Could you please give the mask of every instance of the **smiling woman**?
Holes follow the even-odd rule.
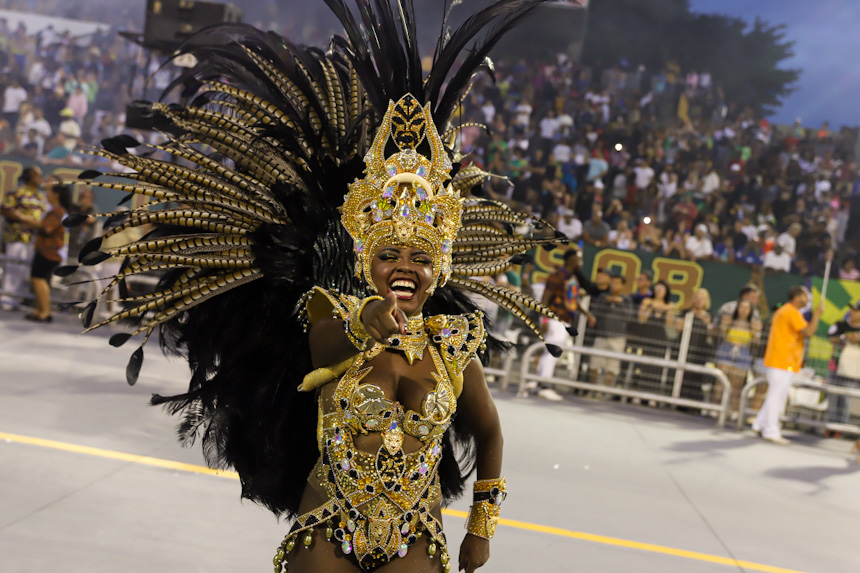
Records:
[[[411,2],[359,2],[356,15],[343,1],[328,1],[349,36],[334,38],[328,51],[299,46],[248,27],[211,28],[187,44],[200,63],[184,79],[192,105],[140,104],[142,113],[176,138],[158,148],[183,159],[182,165],[155,158],[151,152],[128,154],[129,147],[145,147],[126,135],[107,140],[101,155],[135,171],[130,181],[101,180],[98,172],[83,173],[92,185],[121,189],[150,198],[145,207],[115,214],[116,227],[81,250],[83,264],[96,264],[114,255],[128,259],[112,283],[124,290],[126,277],[153,270],[169,271],[155,292],[126,300],[132,305],[101,324],[139,317],[137,331],[112,336],[115,347],[139,333],[147,338],[159,327],[166,347],[187,357],[193,372],[187,393],[152,400],[184,415],[179,434],[187,442],[199,437],[211,466],[234,466],[242,482],[242,495],[294,520],[274,557],[275,572],[450,571],[450,557],[441,522],[441,505],[461,495],[469,475],[477,469],[466,539],[459,549],[459,567],[470,573],[486,562],[506,488],[501,472],[502,437],[496,410],[484,379],[479,353],[502,344],[487,337],[484,319],[469,294],[479,294],[507,309],[542,336],[527,311],[554,317],[548,308],[514,289],[482,281],[528,261],[527,250],[553,247],[560,237],[542,220],[470,194],[491,176],[476,166],[464,164],[457,143],[454,112],[499,36],[545,0],[498,0],[439,41],[433,71],[424,75]],[[111,249],[102,240],[127,228],[157,225],[143,240]],[[143,360],[143,347],[133,353],[126,375],[134,384]],[[88,328],[96,306],[93,301],[81,314]]]

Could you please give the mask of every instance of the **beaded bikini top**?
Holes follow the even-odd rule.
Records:
[[[344,421],[354,433],[366,433],[370,431],[382,431],[384,439],[393,430],[401,429],[406,433],[425,442],[442,435],[450,423],[450,419],[456,408],[456,397],[444,363],[438,350],[433,345],[429,345],[429,353],[433,360],[436,370],[432,375],[436,383],[435,389],[423,398],[420,413],[403,407],[399,402],[386,398],[381,388],[373,384],[361,382],[373,368],[363,365],[384,350],[382,346],[377,345],[355,362],[339,382],[335,397],[343,409]]]

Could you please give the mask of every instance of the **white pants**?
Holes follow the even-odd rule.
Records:
[[[566,329],[566,325],[560,321],[551,319],[548,323],[547,330],[544,336],[546,344],[553,344],[559,346],[563,346],[570,340],[570,335]],[[541,377],[552,377],[558,358],[554,357],[548,350],[545,350],[539,361],[537,368],[537,374]]]
[[[20,298],[26,296],[25,288],[27,284],[33,255],[33,248],[31,244],[22,242],[11,242],[6,245],[6,255],[7,259],[4,269],[1,291],[11,294],[3,295],[0,299],[0,304],[5,308],[17,308],[20,304]]]
[[[792,381],[796,373],[792,371],[775,368],[767,368],[766,373],[768,388],[765,400],[755,419],[753,426],[754,431],[761,431],[763,438],[777,438],[781,436],[779,418],[785,408]]]

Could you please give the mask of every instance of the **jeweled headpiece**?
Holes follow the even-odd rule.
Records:
[[[350,184],[341,213],[342,223],[353,239],[357,259],[356,276],[363,274],[372,289],[371,264],[373,255],[380,245],[389,244],[420,247],[426,250],[433,260],[434,280],[428,292],[432,293],[437,286],[443,286],[451,275],[451,252],[454,239],[460,227],[463,209],[459,193],[450,184],[451,163],[432,119],[429,103],[423,108],[410,93],[395,103],[391,101],[371,147],[364,159],[366,166],[365,177]],[[399,151],[386,155],[388,142],[393,141]]]

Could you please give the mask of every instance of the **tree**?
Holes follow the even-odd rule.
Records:
[[[786,40],[785,26],[769,24],[758,19],[750,26],[741,19],[722,15],[694,14],[690,12],[688,0],[602,0],[591,3],[583,57],[584,62],[599,69],[625,60],[633,66],[644,64],[652,73],[661,70],[670,61],[676,61],[683,70],[709,71],[716,84],[721,85],[728,101],[740,107],[749,107],[759,114],[770,114],[791,91],[800,74],[800,70],[781,68],[782,64],[793,56],[793,42]]]

